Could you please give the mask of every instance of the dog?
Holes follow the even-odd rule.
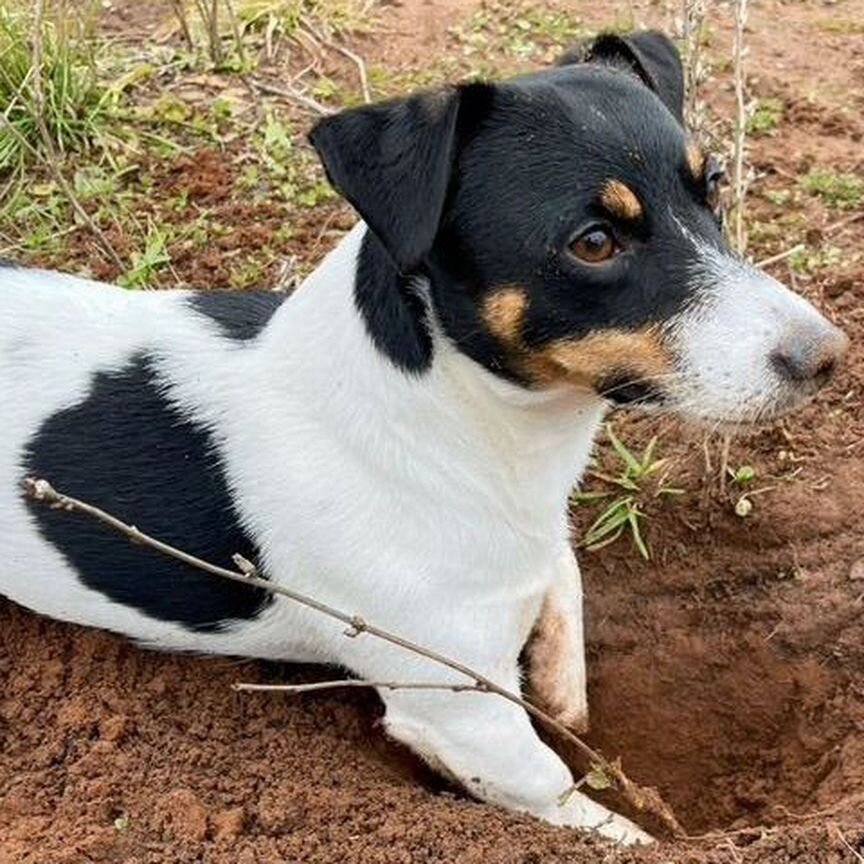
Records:
[[[258,589],[223,581],[129,542],[85,516],[37,505],[21,491],[24,478],[40,477],[201,558],[230,567],[235,552],[258,563],[266,576],[467,663],[509,690],[520,690],[520,653],[534,630],[528,670],[537,694],[562,721],[581,729],[587,718],[580,573],[568,539],[567,496],[586,466],[598,426],[611,405],[670,411],[703,423],[744,425],[773,420],[804,403],[830,378],[846,349],[846,337],[807,302],[731,253],[724,242],[719,201],[722,170],[689,138],[682,121],[683,79],[678,52],[663,34],[647,31],[625,36],[604,35],[567,53],[558,66],[496,83],[465,83],[344,111],[321,120],[309,135],[332,183],[362,219],[291,297],[273,293],[131,292],[55,273],[5,267],[0,274],[0,548],[4,562],[0,593],[43,615],[124,634],[147,647],[338,665],[369,681],[463,683],[452,671],[371,638],[345,638],[344,625]],[[382,690],[386,730],[477,798],[629,844],[651,839],[640,828],[573,789],[571,771],[539,738],[522,708],[482,692]]]

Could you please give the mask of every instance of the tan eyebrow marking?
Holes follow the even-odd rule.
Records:
[[[605,208],[613,215],[624,220],[633,221],[643,218],[643,209],[641,203],[634,192],[620,180],[611,179],[606,182],[601,190],[600,201]]]
[[[517,286],[504,286],[494,291],[484,299],[481,313],[488,329],[491,333],[507,344],[514,345],[520,341],[522,324],[528,301],[525,290]]]
[[[693,142],[687,144],[686,155],[688,166],[694,179],[698,181],[703,179],[706,167],[707,157],[705,153],[699,145]]]

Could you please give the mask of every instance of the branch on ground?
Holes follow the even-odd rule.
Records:
[[[246,584],[289,599],[346,625],[345,635],[352,638],[367,635],[398,647],[461,674],[471,682],[471,689],[496,695],[520,707],[573,746],[614,783],[626,801],[639,811],[654,817],[674,836],[684,836],[684,831],[671,809],[655,788],[640,786],[632,781],[618,764],[610,761],[583,741],[562,723],[540,708],[463,663],[368,622],[359,615],[350,614],[309,596],[262,578],[257,568],[245,558],[235,556],[236,571],[224,568],[199,558],[151,536],[94,505],[55,490],[46,479],[27,478],[23,484],[24,491],[30,497],[51,507],[92,517],[140,545],[145,546],[200,570],[225,579]],[[420,689],[419,683],[405,685]]]

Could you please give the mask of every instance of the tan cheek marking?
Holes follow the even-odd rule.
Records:
[[[687,144],[686,156],[689,168],[692,175],[695,180],[699,181],[703,180],[707,158],[705,152],[694,142]]]
[[[525,369],[536,383],[547,385],[567,382],[593,387],[616,370],[625,371],[629,376],[651,378],[668,374],[673,367],[673,361],[663,344],[657,326],[635,331],[604,330],[576,340],[558,340],[525,355]]]
[[[528,301],[525,291],[521,288],[508,286],[496,290],[484,300],[481,312],[482,317],[490,333],[508,345],[515,346],[520,342],[522,325]]]
[[[608,180],[601,191],[600,200],[603,205],[611,214],[624,220],[634,221],[643,217],[643,209],[641,203],[635,194],[629,187],[619,180]]]

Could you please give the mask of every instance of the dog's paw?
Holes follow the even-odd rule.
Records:
[[[627,846],[636,845],[646,845],[655,842],[652,836],[624,817],[612,814],[611,818],[606,820],[595,828],[598,833],[618,844]]]
[[[630,820],[609,810],[580,792],[574,790],[550,813],[544,814],[544,818],[555,824],[572,827],[595,833],[620,845],[642,845],[654,842],[654,838]]]

